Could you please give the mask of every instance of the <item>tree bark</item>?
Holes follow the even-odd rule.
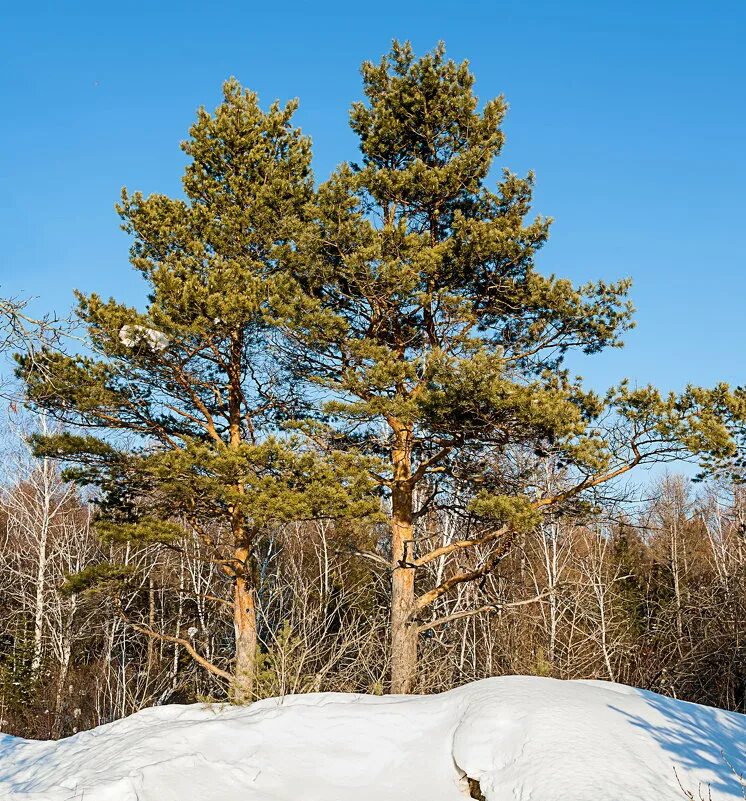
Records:
[[[74,615],[75,602],[75,598],[73,595],[73,609],[64,625],[64,630],[63,634],[58,676],[57,677],[55,697],[55,711],[51,735],[54,739],[61,737],[63,726],[62,714],[63,708],[63,699],[69,668],[72,650],[71,633],[72,620]]]
[[[245,704],[253,700],[256,669],[257,631],[256,602],[252,564],[252,537],[242,508],[237,503],[232,510],[231,526],[234,544],[234,608],[235,664],[231,689],[231,698],[234,703]],[[238,449],[243,441],[241,427],[243,395],[241,386],[242,374],[243,338],[239,331],[231,335],[231,355],[229,369],[229,449]],[[238,497],[244,495],[244,486],[239,481],[234,488]]]
[[[250,557],[248,547],[236,548],[235,559],[243,565],[242,571],[235,576],[234,593],[235,663],[231,693],[232,702],[239,704],[250,703],[253,699],[256,669],[257,634],[256,617],[256,602],[249,562]]]
[[[38,536],[37,566],[34,617],[34,641],[32,665],[32,670],[35,676],[41,668],[43,650],[45,587],[48,556],[48,545],[52,498],[52,473],[54,469],[50,460],[43,459],[40,470],[40,490],[42,495]]]
[[[393,467],[392,502],[392,586],[390,620],[391,638],[390,650],[391,664],[391,678],[390,689],[392,693],[411,693],[414,689],[417,676],[417,656],[418,630],[413,617],[415,605],[415,579],[413,529],[413,488],[411,480],[411,431],[396,425],[394,447],[392,455]]]

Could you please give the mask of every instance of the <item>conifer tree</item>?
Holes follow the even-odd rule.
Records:
[[[562,367],[564,354],[571,349],[590,354],[621,345],[623,333],[633,324],[627,281],[574,286],[569,280],[537,272],[534,256],[547,240],[550,220],[528,219],[534,176],[522,178],[506,170],[491,189],[490,171],[503,146],[504,101],[500,96],[479,106],[468,65],[447,60],[443,45],[418,60],[409,44],[396,43],[382,62],[362,65],[365,101],[352,105],[351,125],[360,142],[360,164],[342,164],[319,190],[316,231],[304,240],[307,260],[298,276],[316,305],[288,318],[294,343],[293,367],[330,396],[324,408],[349,449],[383,458],[386,466],[376,477],[390,499],[391,642],[392,692],[411,692],[416,683],[418,633],[448,621],[432,619],[432,604],[458,586],[484,577],[510,548],[516,533],[536,525],[543,515],[566,512],[596,488],[643,462],[705,452],[718,459],[735,449],[729,422],[743,413],[743,397],[724,386],[663,397],[653,388],[631,389],[626,383],[601,400]],[[438,545],[419,537],[415,523],[444,492],[466,501],[464,511],[474,520],[474,537]],[[533,482],[537,465],[548,458],[560,467],[564,482],[560,491],[546,494]],[[425,566],[446,556],[456,557],[455,566],[430,587],[424,583]],[[458,557],[479,548],[481,560],[461,567]]]
[[[295,290],[287,275],[313,192],[310,143],[291,122],[297,103],[260,110],[256,96],[231,79],[224,85],[224,100],[213,115],[201,108],[183,148],[189,159],[183,179],[184,199],[124,192],[118,208],[125,230],[134,237],[130,260],[150,287],[145,310],[78,292],[78,316],[88,332],[87,351],[77,356],[49,350],[45,359],[18,358],[31,404],[74,428],[63,434],[36,438],[36,452],[67,461],[69,478],[99,487],[97,529],[112,540],[177,547],[185,525],[199,534],[209,556],[232,582],[235,660],[226,668],[210,663],[189,640],[178,640],[205,668],[230,681],[232,695],[238,702],[251,699],[257,647],[256,590],[256,551],[259,540],[274,522],[361,514],[369,510],[368,481],[341,452],[323,456],[282,428],[299,410],[299,397],[273,358],[270,320],[274,304],[287,304]],[[124,575],[116,565],[103,565],[71,579],[70,590],[82,589],[93,581]],[[172,641],[179,638],[135,624],[142,633]]]

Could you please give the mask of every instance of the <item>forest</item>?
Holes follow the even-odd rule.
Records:
[[[624,381],[602,394],[589,390],[567,365],[569,357],[602,358],[635,325],[628,278],[577,285],[536,265],[552,221],[530,213],[534,175],[519,176],[497,163],[503,147],[504,98],[479,102],[469,65],[448,60],[443,45],[418,58],[408,43],[395,43],[386,57],[362,65],[363,99],[352,104],[349,119],[360,152],[321,181],[313,174],[311,139],[293,123],[297,102],[262,107],[256,94],[230,79],[214,112],[200,108],[182,148],[187,160],[180,197],[124,190],[116,209],[130,241],[130,263],[146,285],[140,307],[78,291],[72,316],[33,315],[24,297],[0,300],[0,338],[4,371],[0,533],[0,730],[31,738],[60,738],[159,704],[228,700],[235,703],[302,692],[435,693],[483,677],[514,674],[608,680],[746,713],[746,495],[743,486],[746,391],[741,387],[685,385],[678,394]]]

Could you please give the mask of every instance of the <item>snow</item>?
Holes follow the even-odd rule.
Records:
[[[126,347],[134,347],[142,343],[154,350],[159,351],[163,350],[168,347],[169,341],[168,337],[163,333],[151,328],[140,325],[123,325],[119,332],[119,339]]]
[[[487,801],[683,801],[688,790],[694,799],[744,800],[744,790],[737,774],[746,770],[746,716],[678,701],[617,684],[602,682],[565,682],[552,679],[516,676],[487,679],[439,695],[383,697],[324,693],[265,700],[244,708],[221,705],[160,706],[58,742],[33,742],[0,734],[0,799],[11,801],[358,801],[462,801],[470,796],[466,776],[478,780]]]

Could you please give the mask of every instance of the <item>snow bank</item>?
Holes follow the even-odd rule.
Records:
[[[199,705],[158,707],[58,742],[36,742],[0,735],[0,798],[9,801],[351,801],[462,801],[470,796],[466,777],[478,780],[487,801],[681,801],[686,797],[679,784],[698,798],[726,801],[745,798],[737,773],[746,770],[746,716],[677,701],[616,684],[600,682],[567,682],[531,677],[490,678],[440,695],[371,697],[362,695],[316,694],[263,701],[244,708]]]

